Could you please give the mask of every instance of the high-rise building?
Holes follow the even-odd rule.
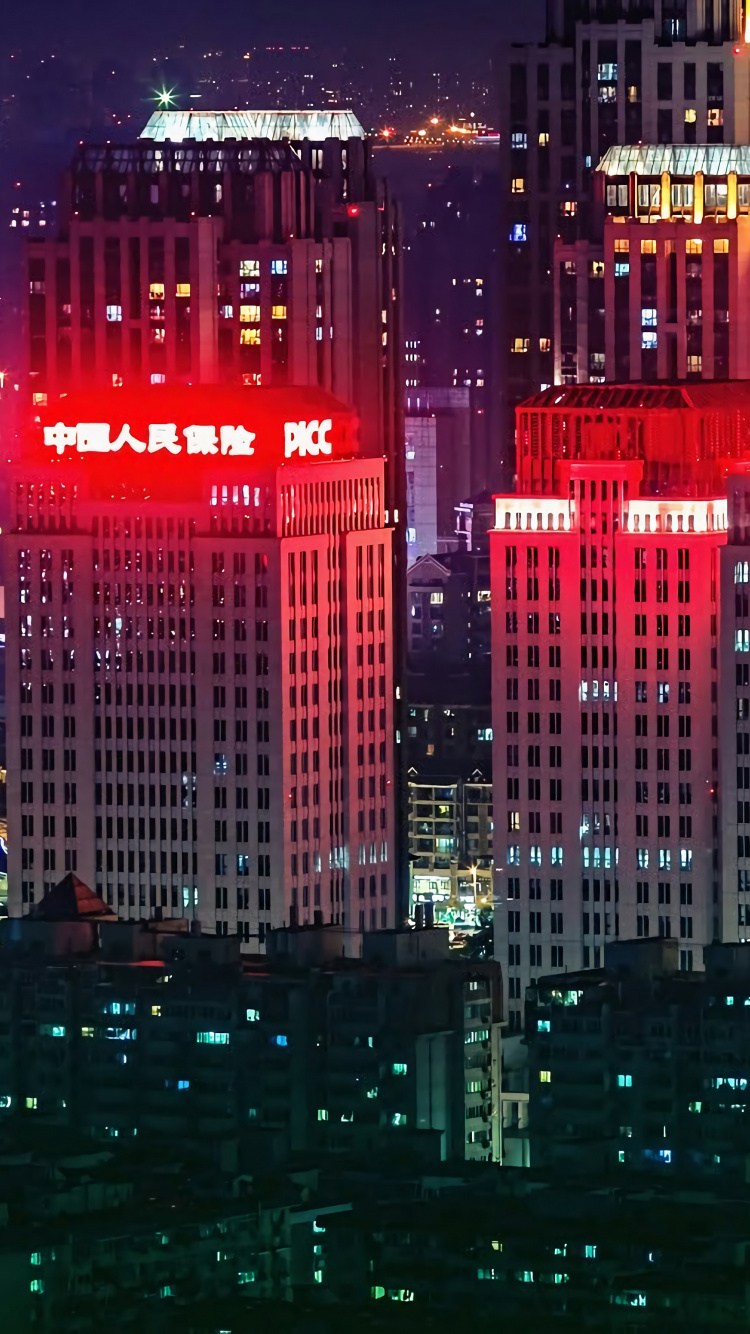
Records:
[[[747,938],[750,838],[750,769],[741,765],[750,744],[747,696],[750,646],[748,613],[747,432],[750,402],[744,386],[624,386],[550,389],[518,410],[518,495],[496,497],[496,523],[490,535],[493,609],[493,702],[497,950],[507,967],[510,1008],[518,1024],[524,988],[537,974],[599,965],[603,946],[613,939],[660,935],[678,938],[682,968],[700,967],[703,945]]]
[[[539,44],[506,47],[499,53],[498,84],[501,107],[501,314],[500,339],[509,467],[512,459],[513,412],[519,402],[554,381],[553,349],[554,323],[552,264],[555,238],[574,243],[582,221],[584,235],[595,167],[608,150],[618,144],[735,144],[750,140],[750,82],[744,6],[737,0],[709,4],[699,0],[549,0],[545,40]]]
[[[743,146],[706,146],[642,145],[610,148],[597,168],[587,237],[555,244],[555,383],[750,379],[745,288],[750,250],[750,150]]]
[[[80,146],[61,185],[58,234],[28,244],[30,377],[34,401],[41,407],[48,395],[90,388],[214,384],[260,387],[309,386],[330,393],[358,413],[361,455],[384,461],[383,521],[392,526],[392,563],[395,606],[391,635],[394,666],[392,708],[396,733],[402,735],[403,613],[406,561],[406,493],[404,459],[400,217],[385,182],[374,177],[370,144],[351,112],[182,113],[163,111],[153,116],[139,142],[123,146]],[[396,809],[401,913],[407,899],[405,803],[398,799]],[[396,765],[399,790],[405,782],[403,763]]]
[[[354,416],[319,388],[161,387],[71,393],[36,409],[13,490],[5,558],[12,615],[8,627],[8,741],[11,915],[25,913],[67,870],[76,872],[123,917],[190,916],[218,934],[239,933],[247,947],[284,923],[329,920],[368,930],[394,925],[394,790],[391,530],[384,493],[383,461],[358,453]]]

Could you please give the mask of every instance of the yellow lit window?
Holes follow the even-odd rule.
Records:
[[[260,276],[260,264],[258,260],[242,259],[239,267],[240,271],[239,276],[242,278],[256,278]]]
[[[523,178],[513,178],[512,183],[512,193],[519,194],[524,193],[525,189],[525,182]]]
[[[686,107],[684,113],[684,120],[686,124],[694,124],[697,120],[697,113],[696,108]]]
[[[702,240],[697,238],[689,238],[685,244],[686,254],[702,254]]]
[[[259,345],[261,341],[260,330],[256,328],[242,328],[240,331],[240,343],[246,345]]]
[[[714,241],[714,254],[725,254],[729,253],[729,239],[719,239]]]
[[[530,341],[528,338],[518,337],[513,340],[512,351],[515,353],[528,353],[530,346]]]
[[[629,253],[629,240],[624,238],[616,238],[614,244],[615,253]]]
[[[550,139],[549,132],[541,131],[539,134],[539,146],[544,147],[549,146]]]
[[[322,273],[323,269],[323,263],[322,258],[317,258],[315,261],[315,273]]]
[[[551,349],[551,339],[546,337],[541,337],[539,341],[539,350],[542,352],[549,352]]]
[[[561,214],[566,217],[571,217],[577,215],[577,201],[567,200],[561,204]]]
[[[641,241],[641,254],[656,254],[656,241],[652,239]]]
[[[688,374],[695,375],[701,374],[702,370],[702,354],[693,354],[687,356],[687,368]]]
[[[551,1083],[551,1072],[548,1070],[540,1070],[539,1075],[540,1082],[545,1083]]]
[[[604,274],[604,261],[592,261],[591,268],[591,277],[602,277]]]
[[[158,343],[163,343],[165,340],[165,328],[153,328],[151,331],[151,337],[153,342]]]
[[[157,1004],[151,1006],[151,1012],[152,1016],[157,1017],[161,1017],[161,1005]]]
[[[249,305],[244,304],[240,306],[240,323],[260,323],[260,306],[255,304]]]
[[[430,603],[433,605],[438,605],[442,604],[444,600],[444,596],[442,591],[435,592],[431,592],[430,599]]]
[[[714,127],[723,126],[724,122],[724,113],[722,108],[709,108],[707,112],[707,126]]]
[[[283,320],[287,318],[287,309],[286,305],[272,305],[272,319]]]
[[[165,287],[163,283],[155,283],[150,283],[149,290],[149,297],[153,300],[163,300],[165,296]]]
[[[32,396],[33,405],[46,406],[48,401],[48,397],[46,392],[35,392]]]
[[[176,286],[176,297],[189,297],[191,293],[190,283],[178,283]]]

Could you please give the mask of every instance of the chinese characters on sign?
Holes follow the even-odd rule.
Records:
[[[115,439],[111,439],[109,423],[79,423],[72,427],[59,422],[54,425],[44,427],[44,444],[54,448],[60,456],[68,447],[82,453],[101,453],[118,452],[126,443],[137,453],[154,453],[163,450],[175,455],[183,452],[183,445],[179,439],[175,422],[149,424],[147,442],[132,436],[129,424],[124,425]],[[217,454],[248,457],[254,454],[255,434],[240,426],[221,425],[218,435],[212,425],[190,425],[180,433],[185,437],[187,455],[208,455]]]
[[[68,449],[83,453],[117,453],[127,444],[138,454],[161,452],[177,455],[184,451],[189,455],[221,455],[248,457],[254,455],[256,434],[242,426],[222,425],[216,430],[213,425],[188,425],[178,434],[176,423],[151,423],[148,428],[148,440],[142,440],[133,435],[127,422],[113,440],[109,422],[79,422],[74,426],[68,426],[60,421],[53,425],[44,427],[44,443],[61,455]],[[284,423],[284,457],[331,455],[332,444],[328,436],[333,424],[330,419]]]

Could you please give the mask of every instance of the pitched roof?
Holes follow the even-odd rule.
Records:
[[[188,140],[205,141],[210,139],[219,142],[229,138],[238,140],[259,139],[300,141],[306,139],[317,142],[330,138],[344,140],[364,137],[364,130],[351,110],[312,110],[296,111],[274,110],[204,111],[156,110],[141,133],[141,139],[178,142]]]
[[[49,890],[29,914],[33,918],[50,921],[66,921],[117,920],[117,915],[81,880],[70,871],[59,883]]]

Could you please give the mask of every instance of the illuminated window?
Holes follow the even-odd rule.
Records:
[[[392,1074],[401,1076],[407,1074],[408,1067],[406,1063],[392,1063]]]
[[[176,295],[178,298],[183,297],[190,297],[191,291],[190,283],[178,283],[176,286]]]
[[[242,328],[240,331],[240,343],[244,345],[259,345],[261,341],[260,329],[254,328]]]
[[[747,561],[735,563],[734,574],[734,580],[735,584],[742,583],[746,583],[750,582],[750,562]]]
[[[630,269],[629,262],[625,261],[615,263],[615,278],[629,276]]]
[[[273,305],[271,311],[272,319],[279,320],[285,320],[287,317],[287,309],[286,305]]]
[[[714,127],[723,126],[724,122],[724,113],[722,108],[708,108],[707,115],[707,125],[710,127]]]
[[[750,630],[744,629],[739,629],[735,631],[735,651],[745,653],[750,652]]]
[[[327,1121],[329,1118],[329,1114],[327,1109],[317,1109],[317,1117],[318,1121]]]
[[[287,259],[271,259],[271,273],[274,275],[287,275]]]
[[[154,1017],[161,1017],[162,1011],[161,1005],[157,1004],[151,1006],[151,1015]]]
[[[618,1074],[617,1079],[618,1087],[632,1087],[632,1074]]]
[[[547,1070],[540,1070],[539,1075],[539,1081],[543,1083],[551,1083],[551,1071]]]
[[[151,340],[156,343],[165,343],[166,332],[164,328],[153,328],[151,331]]]
[[[702,240],[698,238],[690,238],[686,241],[685,246],[686,254],[702,254]]]
[[[526,242],[528,238],[527,233],[527,223],[517,223],[513,225],[509,238],[512,242],[521,243]]]
[[[241,381],[243,385],[259,387],[261,386],[261,372],[247,372],[242,374]]]
[[[656,241],[652,239],[641,241],[641,254],[656,254]]]
[[[233,316],[233,308],[231,304],[222,304],[219,308],[220,317],[227,319],[231,319]]]
[[[25,1105],[27,1110],[38,1110],[38,1101],[37,1097],[33,1096],[27,1096],[25,1100]]]
[[[602,277],[604,274],[604,265],[603,261],[592,261],[591,266],[591,277]]]
[[[163,283],[151,283],[149,287],[149,296],[151,300],[163,300],[165,296],[165,287]]]
[[[196,1033],[196,1040],[198,1044],[217,1045],[228,1045],[230,1036],[229,1033],[224,1032],[206,1031]]]
[[[239,266],[239,276],[242,278],[256,278],[260,276],[260,263],[258,260],[246,259],[241,259]]]
[[[511,137],[511,146],[515,149],[526,149],[527,145],[527,136],[525,132],[512,132]]]
[[[245,304],[240,306],[240,323],[260,323],[260,306],[255,304]]]
[[[40,1024],[39,1029],[40,1035],[58,1038],[64,1038],[66,1031],[65,1026],[49,1024]]]
[[[258,1009],[252,1008],[248,1008],[246,1011],[246,1018],[248,1022],[258,1022],[260,1019],[260,1013]]]
[[[729,239],[719,239],[714,241],[714,254],[729,254]]]
[[[529,338],[517,337],[513,340],[512,351],[514,353],[527,353],[530,348],[530,342]]]
[[[574,217],[577,213],[577,202],[572,200],[564,200],[560,207],[561,215],[565,217]]]
[[[657,346],[657,335],[656,331],[650,330],[642,330],[642,349],[655,349]]]
[[[166,381],[166,375],[162,373],[151,373],[150,380],[151,384],[164,384]]]
[[[541,131],[538,137],[538,142],[540,147],[545,147],[549,146],[550,138],[549,132]]]
[[[652,183],[640,183],[638,186],[638,208],[647,210],[660,208],[661,200],[661,185]]]
[[[109,322],[118,322],[122,321],[122,307],[119,305],[106,305],[106,320]]]
[[[315,261],[315,273],[322,273],[323,269],[323,263],[322,258],[317,258]]]
[[[111,382],[113,387],[122,387],[123,383],[123,376],[116,372],[113,372],[111,376]]]
[[[673,209],[681,209],[692,208],[694,200],[694,187],[692,183],[673,183],[671,187],[671,200]]]
[[[615,253],[625,254],[629,253],[629,240],[625,238],[616,238],[614,244],[614,249]]]
[[[47,406],[48,396],[46,392],[35,392],[32,396],[32,401],[35,406]]]
[[[430,595],[430,603],[433,605],[438,605],[442,604],[444,600],[444,596],[442,591],[433,591]]]
[[[686,124],[695,124],[697,120],[697,113],[696,108],[686,107],[684,113],[684,120]]]
[[[539,348],[541,352],[549,352],[551,349],[551,339],[546,337],[541,337],[539,341]]]
[[[513,178],[511,188],[513,194],[522,194],[525,190],[525,183],[524,178]]]
[[[687,356],[687,371],[689,375],[694,375],[699,376],[702,372],[702,354],[692,354]]]
[[[657,310],[654,308],[642,308],[642,325],[645,327],[655,327],[657,323]]]

